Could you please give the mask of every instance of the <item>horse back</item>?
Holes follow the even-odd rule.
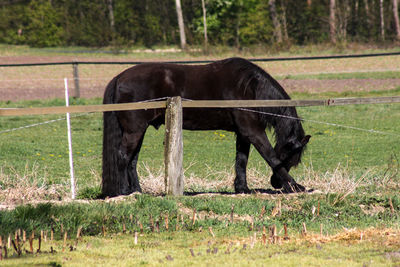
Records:
[[[204,65],[184,65],[164,63],[146,63],[135,66],[121,73],[115,83],[115,103],[135,102],[153,100],[168,97],[179,96],[187,100],[236,100],[269,99],[276,98],[263,90],[261,95],[256,89],[259,84],[271,83],[271,89],[276,87],[273,83],[273,79],[262,70],[255,65],[246,60],[238,58],[233,58]],[[184,124],[184,129],[201,130],[221,129],[235,131],[235,124],[232,112],[233,109],[213,109],[185,109]],[[144,118],[156,127],[163,123],[164,109],[153,112],[148,111],[142,114],[140,119]]]
[[[134,102],[166,97],[179,96],[183,98],[194,100],[212,100],[235,99],[251,99],[255,97],[253,92],[244,90],[239,83],[239,75],[238,70],[226,62],[222,61],[217,62],[205,65],[183,65],[163,63],[147,63],[135,66],[127,70],[118,78],[116,92],[117,98],[117,102]]]

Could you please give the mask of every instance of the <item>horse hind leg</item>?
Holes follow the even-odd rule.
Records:
[[[128,169],[128,174],[133,192],[142,192],[139,181],[137,171],[137,164],[140,150],[143,142],[144,137],[144,133],[138,144],[133,155],[132,160]]]
[[[236,145],[236,152],[235,169],[236,175],[234,183],[235,191],[237,193],[250,193],[250,191],[247,185],[246,174],[246,170],[248,159],[250,147],[250,143],[244,137],[239,134],[237,134]]]
[[[120,173],[119,177],[120,185],[120,190],[121,194],[126,195],[130,194],[134,192],[141,192],[141,190],[139,182],[136,168],[138,159],[139,152],[143,141],[145,131],[141,131],[137,132],[130,133],[124,132],[123,134],[122,141],[119,150],[119,164],[118,168]]]

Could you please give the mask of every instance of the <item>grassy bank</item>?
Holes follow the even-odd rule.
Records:
[[[307,238],[290,241],[285,241],[280,244],[270,244],[264,245],[259,236],[255,243],[252,239],[254,235],[217,237],[213,238],[206,232],[194,232],[188,237],[187,233],[180,233],[172,234],[168,233],[139,235],[137,245],[134,241],[133,234],[103,237],[85,237],[79,241],[74,251],[68,251],[62,252],[63,243],[59,241],[44,243],[41,250],[47,253],[6,260],[2,262],[2,266],[34,265],[47,266],[98,266],[102,265],[135,266],[157,266],[161,265],[176,266],[188,265],[205,266],[247,266],[251,265],[286,266],[394,266],[399,263],[397,248],[394,244],[384,247],[379,245],[375,242],[380,239],[382,235],[388,234],[392,235],[393,231],[380,231],[376,230],[367,235],[368,232],[355,231],[341,237],[336,241],[327,243],[319,242],[310,242]],[[362,234],[365,241],[358,241]],[[57,252],[49,253],[52,247]]]
[[[21,206],[12,211],[0,211],[1,234],[6,241],[8,235],[14,236],[16,230],[26,231],[29,237],[33,230],[38,237],[42,231],[41,250],[32,255],[22,249],[22,254],[18,257],[11,247],[8,251],[9,259],[5,259],[3,266],[27,264],[36,264],[77,266],[85,264],[126,266],[167,264],[172,265],[201,264],[247,266],[251,264],[264,264],[297,266],[302,265],[356,266],[368,264],[376,266],[398,263],[400,259],[397,254],[400,248],[398,223],[400,208],[400,199],[396,194],[376,195],[365,195],[361,188],[351,195],[329,194],[304,194],[288,196],[222,196],[156,197],[144,195],[137,195],[124,198],[123,202],[107,202],[93,201],[89,203],[78,203],[58,205],[48,203],[35,206]],[[39,246],[38,238],[34,239],[33,245],[35,252]],[[29,252],[29,245],[27,241],[23,247]],[[76,234],[79,228],[82,237],[77,238]],[[50,240],[51,232],[54,232],[54,240]]]

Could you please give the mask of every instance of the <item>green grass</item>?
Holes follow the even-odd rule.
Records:
[[[349,242],[343,241],[324,244],[319,244],[304,242],[297,244],[268,245],[264,246],[259,239],[252,249],[250,243],[250,234],[243,237],[221,237],[211,238],[207,232],[201,233],[191,233],[189,238],[186,233],[171,234],[167,233],[139,236],[136,246],[131,235],[123,235],[104,238],[97,237],[93,238],[84,238],[79,242],[75,251],[61,253],[62,247],[62,242],[50,242],[43,245],[42,251],[50,251],[50,245],[58,252],[53,254],[48,253],[11,259],[3,261],[2,266],[34,265],[45,266],[157,266],[161,265],[176,266],[191,265],[202,266],[312,266],[385,266],[398,264],[399,260],[395,256],[394,248],[378,246],[369,242],[349,244]],[[190,253],[191,248],[194,256]]]
[[[383,173],[391,166],[398,164],[400,145],[398,134],[400,133],[400,106],[396,104],[380,104],[378,105],[358,105],[327,107],[310,107],[298,108],[299,115],[306,120],[303,124],[306,132],[312,136],[301,165],[293,171],[296,178],[301,180],[305,170],[312,166],[313,170],[323,173],[335,170],[338,166],[347,167],[354,173],[361,173],[367,169],[374,168]],[[57,122],[0,134],[0,162],[4,173],[11,173],[10,168],[19,173],[23,173],[27,167],[36,166],[40,176],[46,177],[47,183],[67,183],[69,174],[67,136],[65,119]],[[235,137],[233,133],[221,131],[184,131],[184,162],[185,174],[213,180],[221,173],[232,173],[235,155]],[[74,159],[78,188],[83,190],[94,185],[99,185],[101,168],[102,134],[102,119],[100,113],[72,117],[72,131]],[[140,156],[140,165],[145,164],[153,173],[157,173],[163,165],[163,148],[164,130],[148,128]],[[59,115],[46,116],[0,117],[0,131],[63,117]],[[63,105],[62,100],[52,100],[48,101],[31,101],[16,103],[1,103],[0,107],[19,107]],[[248,168],[253,169],[265,174],[268,168],[265,162],[252,147]],[[329,93],[312,95],[311,94],[292,94],[295,99],[304,98],[347,97],[349,93]],[[399,89],[393,91],[362,93],[355,93],[354,96],[372,96],[399,95]],[[371,129],[386,133],[380,134],[323,124],[324,122],[370,130]],[[83,104],[99,104],[101,99],[83,100],[72,100],[72,105]]]
[[[370,196],[359,193],[342,198],[337,194],[330,194],[300,195],[287,198],[280,196],[275,199],[270,197],[263,199],[256,196],[243,196],[235,198],[223,196],[171,197],[154,197],[147,195],[138,195],[128,198],[122,203],[107,203],[100,201],[93,201],[89,204],[71,204],[55,205],[49,203],[45,204],[20,206],[11,211],[0,211],[0,235],[6,236],[20,228],[28,232],[35,231],[49,231],[53,229],[57,239],[62,237],[61,228],[70,233],[76,233],[79,227],[82,227],[82,234],[92,236],[102,235],[104,226],[107,233],[122,233],[124,223],[127,230],[133,232],[140,232],[142,227],[144,233],[153,233],[151,219],[155,225],[159,221],[159,231],[164,232],[176,231],[177,224],[179,231],[193,232],[200,228],[207,229],[211,226],[220,236],[228,236],[234,233],[243,235],[248,233],[252,220],[255,231],[261,231],[263,226],[267,227],[275,225],[281,230],[286,223],[290,233],[300,233],[304,222],[307,226],[308,231],[319,232],[322,223],[325,234],[335,234],[341,231],[343,227],[347,228],[390,227],[398,227],[400,204],[400,198],[393,193],[382,196]],[[380,206],[384,209],[371,215],[363,211],[364,207]],[[273,217],[271,212],[277,204],[278,198],[282,207],[281,214]],[[194,208],[198,214],[198,218],[193,226],[192,222]],[[320,206],[320,213],[312,212],[313,208]],[[168,214],[169,229],[166,229],[165,218]],[[234,222],[232,223],[230,217],[233,205]],[[390,210],[390,200],[395,213]],[[265,210],[264,216],[261,210]]]
[[[373,239],[366,234],[363,242],[359,242],[360,233],[344,238],[339,241],[326,243],[330,235],[339,234],[343,228],[376,229],[392,228],[398,233],[398,224],[400,208],[400,198],[396,195],[378,197],[364,195],[350,196],[338,202],[336,195],[305,195],[261,199],[257,196],[227,197],[222,196],[176,197],[166,197],[160,198],[144,195],[131,196],[122,203],[114,203],[94,202],[90,204],[67,204],[63,205],[41,204],[34,206],[21,206],[11,211],[0,211],[0,234],[4,237],[18,229],[26,230],[29,235],[33,230],[37,233],[43,230],[48,235],[53,228],[55,240],[42,244],[42,252],[49,252],[51,245],[57,253],[44,253],[33,256],[25,253],[20,258],[9,250],[10,259],[6,260],[2,266],[26,264],[49,264],[54,263],[71,266],[88,264],[115,265],[154,265],[162,263],[176,265],[200,264],[227,265],[271,264],[308,265],[328,265],[333,266],[343,264],[354,266],[374,261],[374,266],[398,261],[396,252],[400,247],[400,243],[383,245],[388,239],[379,234]],[[280,245],[275,244],[262,245],[262,237],[263,227],[277,226],[278,236],[283,237],[283,224],[287,225],[290,241],[282,241]],[[370,216],[362,211],[360,205],[381,206],[387,208],[382,212]],[[66,252],[61,252],[63,247],[61,227],[70,235]],[[277,204],[279,198],[282,206],[281,214],[273,217],[272,210]],[[75,234],[78,227],[82,227],[83,238],[76,244]],[[323,233],[328,238],[324,242],[317,241],[321,225],[323,226]],[[300,234],[304,222],[307,226],[307,234],[310,238],[302,238]],[[198,218],[193,225],[193,209],[197,210]],[[139,232],[138,244],[134,244],[134,232]],[[234,206],[234,221],[229,221],[233,204]],[[237,218],[252,218],[253,222],[252,229],[250,221],[243,221]],[[389,198],[392,202],[396,214],[390,211]],[[253,248],[251,240],[255,233],[257,240]],[[313,208],[319,206],[319,214],[311,212]],[[216,237],[212,237],[209,231],[210,226]],[[168,230],[164,221],[168,214]],[[76,250],[68,252],[70,245]],[[35,250],[38,246],[36,238],[34,245]],[[127,232],[122,234],[124,224]],[[103,238],[104,228],[107,238]],[[266,212],[262,216],[263,206]],[[193,250],[194,258],[189,249]]]

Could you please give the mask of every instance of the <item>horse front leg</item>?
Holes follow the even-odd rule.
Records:
[[[283,188],[282,192],[288,193],[301,192],[305,192],[306,188],[300,184],[297,183],[289,174],[287,170],[283,167],[273,171],[273,175],[271,178],[271,183],[274,188],[277,189]],[[290,177],[289,179],[286,177]]]
[[[236,152],[235,169],[236,175],[234,183],[235,191],[237,193],[250,193],[250,191],[247,185],[246,176],[246,170],[248,159],[250,147],[250,142],[242,136],[239,134],[237,134],[236,145]]]
[[[301,185],[296,182],[293,177],[289,175],[288,171],[285,169],[272,146],[264,130],[260,128],[254,128],[246,127],[243,135],[246,136],[249,140],[272,169],[274,174],[272,180],[274,188],[276,186],[283,187],[283,191],[287,193],[298,192],[304,192],[305,188]],[[252,129],[250,133],[249,129]]]

